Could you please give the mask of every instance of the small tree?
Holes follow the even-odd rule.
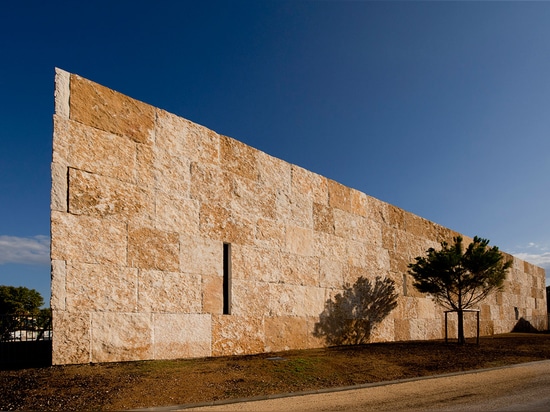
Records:
[[[9,340],[12,332],[22,327],[28,323],[28,317],[37,316],[38,324],[34,326],[43,327],[49,320],[50,309],[40,309],[44,302],[40,293],[33,289],[29,289],[25,287],[17,287],[0,285],[0,340]]]
[[[488,247],[489,240],[480,238],[476,236],[464,252],[462,236],[454,238],[454,244],[450,245],[446,242],[441,242],[442,250],[428,249],[426,257],[415,257],[416,263],[408,264],[409,272],[414,278],[413,286],[421,292],[431,294],[437,302],[446,308],[457,312],[458,318],[458,343],[465,344],[463,315],[463,311],[472,307],[487,297],[491,292],[501,289],[508,270],[513,262],[505,261],[497,246]]]

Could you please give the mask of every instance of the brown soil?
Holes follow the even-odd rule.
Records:
[[[440,341],[385,343],[358,346],[275,353],[247,356],[164,361],[156,361],[60,366],[46,368],[0,371],[0,410],[119,410],[183,404],[330,388],[500,366],[546,359],[550,359],[550,334],[523,334],[515,333],[482,338],[478,347],[473,341],[461,346]]]

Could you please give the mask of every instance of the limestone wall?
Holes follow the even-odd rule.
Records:
[[[314,331],[328,304],[363,275],[374,282],[377,276],[394,280],[399,304],[370,335],[369,341],[383,341],[443,338],[443,310],[413,288],[406,267],[414,258],[444,240],[451,240],[457,233],[312,172],[273,157],[233,139],[59,69],[56,76],[51,207],[52,310],[54,323],[53,364],[58,364],[231,355],[325,346],[328,340]],[[546,313],[544,270],[516,258],[504,289],[481,304],[482,334],[509,332],[517,322],[517,316],[532,317]],[[466,318],[467,334],[474,334],[475,318]],[[224,243],[231,244],[229,262],[224,265]],[[229,292],[224,292],[224,278],[230,279]],[[451,330],[457,327],[451,316]]]

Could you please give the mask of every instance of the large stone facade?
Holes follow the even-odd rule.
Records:
[[[56,76],[51,205],[53,345],[53,364],[63,364],[246,354],[326,346],[327,338],[314,331],[329,303],[362,276],[374,281],[377,276],[394,280],[398,306],[370,334],[369,341],[433,339],[444,337],[444,311],[429,298],[416,292],[407,273],[407,263],[444,240],[450,241],[457,233],[312,172],[273,157],[226,136],[58,69]],[[509,332],[520,316],[528,318],[546,314],[545,270],[510,256],[514,263],[503,289],[480,305],[482,334]],[[475,319],[466,317],[466,334],[475,334]],[[450,331],[457,329],[451,316]]]

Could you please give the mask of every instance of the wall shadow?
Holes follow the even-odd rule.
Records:
[[[534,326],[533,326],[531,322],[526,319],[522,317],[521,317],[516,324],[512,330],[512,332],[531,333],[535,333],[540,331]]]
[[[324,338],[328,345],[354,345],[367,343],[374,329],[397,305],[397,295],[395,291],[395,281],[377,276],[373,282],[364,277],[360,277],[353,285],[345,284],[343,293],[339,293],[332,298],[326,301],[324,310],[320,315],[320,320],[315,325],[313,333],[315,337]]]

